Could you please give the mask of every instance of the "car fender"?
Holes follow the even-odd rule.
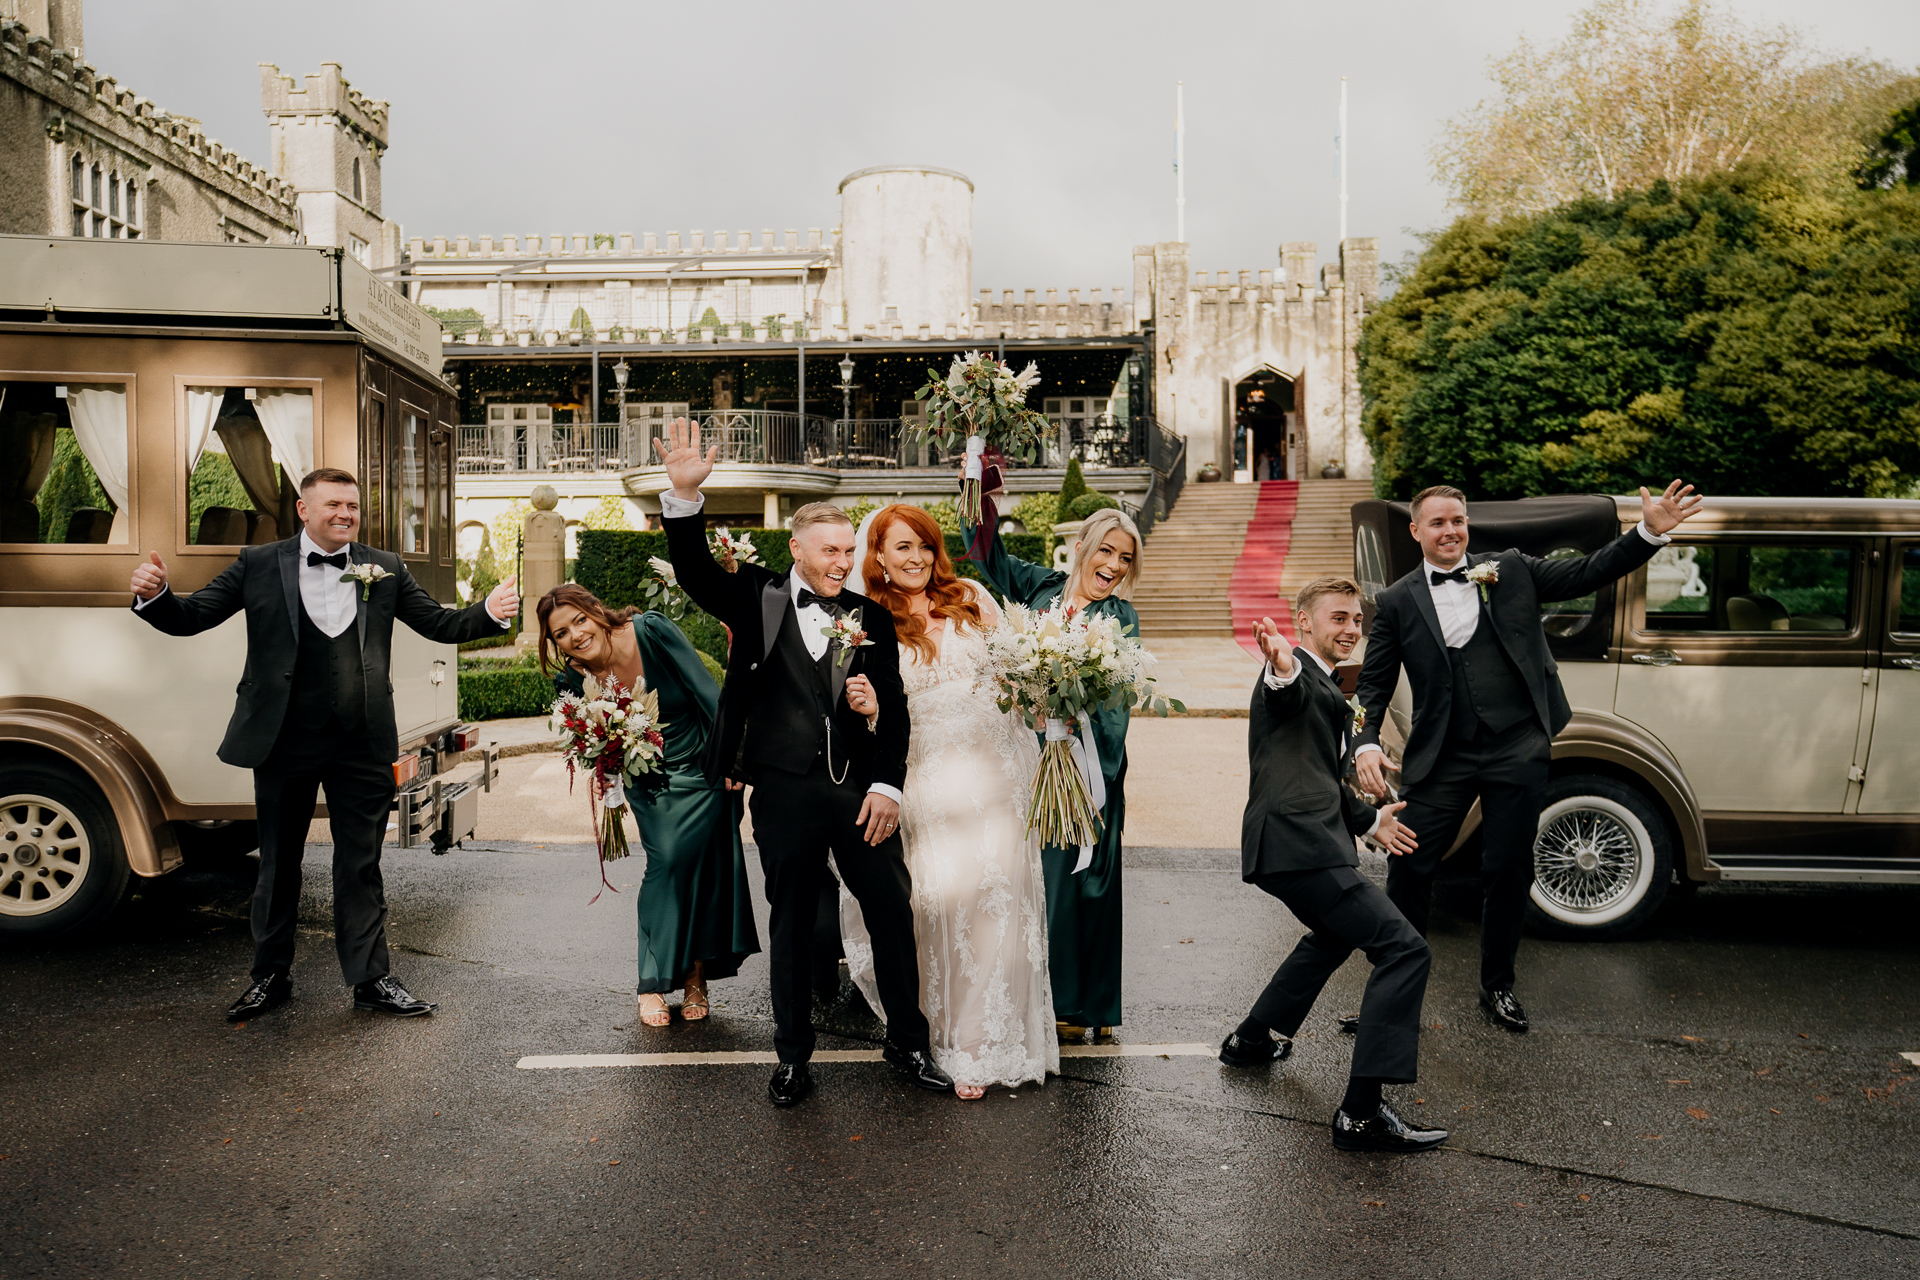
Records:
[[[62,757],[80,768],[103,792],[118,825],[131,870],[142,877],[156,877],[182,865],[181,851],[158,787],[140,748],[118,725],[85,708],[46,698],[0,698],[0,748],[15,743]]]

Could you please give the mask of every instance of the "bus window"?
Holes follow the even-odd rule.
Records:
[[[89,384],[36,380],[0,381],[0,544],[127,544],[128,536],[129,420],[125,383]]]
[[[184,393],[187,428],[187,500],[185,536],[190,544],[219,546],[264,545],[293,535],[297,527],[298,483],[313,468],[313,394],[310,389],[225,386],[187,386]]]
[[[425,556],[429,554],[428,527],[430,512],[428,481],[429,437],[427,416],[410,406],[403,405],[400,412],[398,437],[394,447],[395,475],[393,489],[397,520],[398,552],[408,556]]]

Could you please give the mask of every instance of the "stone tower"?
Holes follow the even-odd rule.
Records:
[[[383,219],[381,208],[381,161],[389,140],[388,103],[367,98],[345,82],[340,65],[325,62],[318,74],[306,76],[302,88],[273,64],[262,63],[262,108],[269,121],[272,171],[295,190],[307,243],[343,247],[370,269],[392,265],[398,260],[398,226]]]
[[[83,0],[12,0],[4,8],[4,15],[22,22],[30,36],[42,36],[49,40],[54,48],[71,51],[76,62],[84,62]]]
[[[886,166],[860,170],[841,180],[842,224],[839,245],[847,323],[851,332],[890,336],[897,325],[905,336],[918,336],[923,325],[937,338],[951,325],[963,332],[971,325],[971,180],[954,171],[921,166]]]

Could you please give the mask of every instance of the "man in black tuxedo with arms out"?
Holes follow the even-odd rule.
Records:
[[[1425,489],[1412,499],[1412,531],[1425,563],[1380,593],[1357,690],[1367,718],[1354,763],[1361,786],[1378,798],[1388,795],[1379,732],[1404,665],[1412,688],[1413,720],[1400,765],[1407,820],[1423,836],[1421,850],[1391,865],[1387,894],[1424,936],[1428,926],[1432,879],[1477,797],[1482,809],[1481,1005],[1496,1024],[1518,1033],[1530,1028],[1515,992],[1515,963],[1533,871],[1532,853],[1550,760],[1550,742],[1572,717],[1541,623],[1540,604],[1583,597],[1649,561],[1679,524],[1698,510],[1703,499],[1676,480],[1656,499],[1642,488],[1643,517],[1637,527],[1589,556],[1547,560],[1512,550],[1468,555],[1468,519],[1464,493],[1445,485]]]
[[[673,488],[660,499],[669,552],[680,585],[694,602],[731,629],[731,649],[715,727],[703,763],[710,779],[753,784],[751,811],[771,909],[769,958],[779,1066],[768,1087],[775,1106],[795,1106],[813,1089],[808,1063],[816,1043],[811,1021],[814,928],[829,851],[847,889],[858,900],[872,936],[876,980],[889,1029],[883,1056],[922,1089],[951,1092],[952,1082],[931,1059],[928,1023],[919,1006],[919,982],[910,903],[911,883],[897,827],[910,727],[892,616],[885,607],[842,588],[852,566],[856,532],[844,512],[826,502],[804,505],[792,518],[793,569],[782,576],[748,563],[729,574],[714,561],[708,545],[700,488],[712,471],[719,448],[701,452],[692,426],[681,419],[670,426],[671,443],[655,440]],[[849,706],[844,693],[848,677],[867,676],[880,707],[873,724]],[[824,634],[837,625],[864,632],[864,644],[850,645]]]
[[[1382,1085],[1416,1080],[1419,1023],[1430,962],[1429,947],[1378,887],[1360,873],[1354,837],[1369,833],[1397,858],[1416,849],[1415,832],[1397,822],[1402,803],[1374,811],[1341,781],[1353,714],[1332,673],[1359,641],[1363,606],[1358,586],[1347,578],[1320,578],[1304,586],[1295,600],[1300,647],[1290,649],[1271,619],[1262,619],[1255,632],[1267,662],[1253,692],[1249,723],[1250,787],[1243,823],[1243,880],[1280,899],[1310,931],[1280,966],[1246,1018],[1221,1046],[1221,1062],[1234,1067],[1258,1067],[1288,1057],[1292,1040],[1327,981],[1356,948],[1374,965],[1363,1000],[1348,1087],[1330,1128],[1340,1149],[1400,1153],[1427,1150],[1447,1140],[1447,1131],[1409,1127],[1384,1101]]]
[[[229,1022],[258,1016],[290,998],[303,850],[320,787],[326,792],[334,851],[334,905],[336,952],[356,1007],[406,1016],[430,1013],[435,1006],[415,998],[390,974],[380,853],[393,796],[398,740],[389,671],[392,627],[396,619],[436,643],[456,643],[500,632],[519,611],[515,580],[509,577],[482,602],[457,612],[440,605],[414,580],[399,556],[352,541],[361,521],[357,480],[346,470],[322,468],[303,478],[297,510],[304,529],[294,538],[246,549],[207,586],[184,597],[172,593],[158,552],[131,576],[135,611],[157,629],[172,636],[198,635],[245,611],[248,647],[237,705],[218,755],[223,762],[254,771],[261,860],[250,913],[255,946],[251,985],[227,1013]]]

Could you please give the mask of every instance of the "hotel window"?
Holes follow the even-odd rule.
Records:
[[[352,257],[363,266],[371,267],[369,242],[356,235],[349,233],[349,251]]]
[[[101,163],[88,164],[80,155],[74,155],[70,164],[72,234],[78,237],[139,239],[138,180],[109,170]]]
[[[352,160],[351,178],[352,198],[357,202],[364,203],[362,165],[360,158],[356,157]]]

